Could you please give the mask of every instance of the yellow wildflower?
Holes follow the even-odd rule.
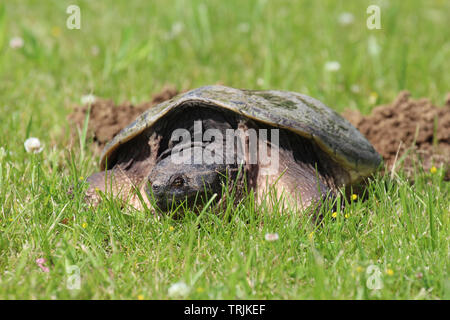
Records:
[[[140,300],[144,300],[144,296],[141,294],[137,296],[137,299]]]
[[[369,95],[369,103],[371,104],[375,104],[377,102],[378,98],[378,94],[375,92],[371,92]]]
[[[352,194],[351,199],[353,200],[357,200],[358,196],[356,194]]]
[[[390,276],[394,275],[394,271],[393,270],[388,268],[386,271],[386,274]]]
[[[199,286],[196,290],[197,293],[201,293],[204,292],[204,288],[200,287]]]
[[[430,173],[435,174],[437,172],[437,168],[434,166],[433,165],[430,169]]]
[[[336,213],[338,212],[333,212],[332,214],[332,218],[336,218],[338,214]]]
[[[87,227],[87,223],[85,221],[82,225],[82,228],[86,228]]]
[[[169,231],[173,231],[174,229],[173,225],[172,227],[171,225],[169,228]]]
[[[312,232],[308,235],[309,239],[312,239],[314,235],[314,231]]]
[[[60,36],[61,32],[61,28],[57,26],[55,26],[51,28],[51,33],[54,38],[55,36],[55,38]]]

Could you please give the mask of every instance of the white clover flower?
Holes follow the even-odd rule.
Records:
[[[268,241],[275,241],[279,239],[279,235],[276,233],[266,233],[265,236],[265,240]]]
[[[10,39],[9,46],[13,49],[19,49],[23,47],[24,45],[24,40],[20,37],[14,37]]]
[[[354,21],[354,16],[352,13],[346,12],[344,12],[339,15],[338,20],[339,24],[346,26],[352,24]]]
[[[0,160],[2,160],[6,157],[7,153],[5,149],[2,147],[0,147]]]
[[[354,93],[359,93],[360,91],[360,86],[356,84],[352,84],[354,85],[351,85],[350,90]]]
[[[30,153],[38,153],[42,152],[43,148],[39,139],[34,137],[30,137],[24,142],[24,146],[27,152]]]
[[[166,38],[170,40],[178,36],[184,29],[184,24],[181,22],[175,22],[172,26],[170,31],[166,34]]]
[[[168,295],[171,297],[184,297],[188,295],[190,291],[190,287],[185,283],[181,281],[182,282],[178,282],[171,285],[168,290]]]
[[[100,52],[100,48],[97,46],[95,45],[91,47],[91,54],[94,56],[98,56]]]
[[[376,103],[378,99],[378,94],[375,92],[371,92],[369,95],[369,99],[368,99],[370,104],[372,105],[376,104]]]
[[[337,72],[341,67],[340,63],[336,61],[329,61],[325,63],[324,68],[326,71],[331,72]]]
[[[87,94],[89,95],[83,95],[81,98],[81,102],[83,105],[86,104],[93,104],[96,100],[96,99],[95,95],[91,94]]]
[[[237,28],[239,32],[244,33],[248,33],[250,31],[250,27],[249,23],[240,23]]]
[[[171,29],[172,34],[177,35],[181,33],[183,31],[184,27],[183,23],[181,22],[177,22],[172,25],[172,31]]]
[[[378,43],[376,38],[374,36],[370,36],[368,39],[368,53],[372,56],[378,56],[381,51],[381,49]]]
[[[389,1],[390,0],[379,0],[378,2],[381,7],[384,8],[388,8],[390,4]]]

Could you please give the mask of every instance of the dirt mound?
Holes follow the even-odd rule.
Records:
[[[435,107],[429,100],[424,98],[416,100],[411,99],[409,92],[404,91],[399,94],[395,101],[390,104],[376,107],[370,116],[363,116],[357,111],[345,111],[343,115],[365,135],[383,157],[390,170],[397,160],[396,167],[401,164],[409,172],[413,171],[415,166],[421,166],[427,171],[433,166],[439,167],[443,166],[446,170],[446,180],[450,180],[449,160],[450,156],[450,93],[444,107]]]
[[[390,170],[395,162],[397,167],[402,166],[411,173],[415,167],[422,167],[426,172],[433,166],[446,168],[446,180],[450,180],[450,93],[444,107],[436,107],[427,99],[412,100],[408,92],[404,91],[400,93],[393,103],[376,107],[370,116],[363,116],[357,111],[352,110],[346,111],[343,115],[365,135],[384,159]],[[90,117],[88,127],[88,135],[94,139],[92,145],[94,152],[100,153],[106,143],[144,111],[153,106],[175,96],[179,92],[172,87],[167,87],[159,93],[152,96],[152,100],[134,106],[129,101],[116,106],[112,100],[98,99],[91,105]],[[75,111],[67,118],[72,127],[72,134],[77,137],[78,129],[83,128],[88,106],[75,107]]]
[[[111,140],[118,132],[132,122],[138,116],[143,112],[153,106],[162,102],[170,99],[179,93],[174,87],[166,87],[160,92],[153,95],[151,101],[145,102],[137,105],[133,105],[128,101],[116,106],[112,100],[101,99],[97,98],[91,106],[88,127],[88,136],[93,138],[92,148],[95,153],[100,153],[107,142]],[[77,136],[78,132],[77,128],[82,130],[89,106],[85,105],[77,107],[67,118],[72,128],[72,135]]]

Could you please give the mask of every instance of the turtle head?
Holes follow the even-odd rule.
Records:
[[[203,204],[207,197],[215,193],[221,193],[223,179],[227,173],[227,165],[219,163],[211,163],[203,158],[195,159],[195,153],[203,150],[196,147],[186,149],[175,157],[173,154],[169,155],[158,160],[149,175],[146,190],[149,199],[154,199],[159,209],[166,211],[185,201],[189,207]]]

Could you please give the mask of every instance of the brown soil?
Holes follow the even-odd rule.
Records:
[[[92,148],[95,153],[99,154],[102,150],[106,143],[110,141],[118,132],[129,124],[139,116],[143,112],[153,106],[171,98],[179,93],[174,87],[166,87],[160,92],[152,96],[151,101],[141,103],[137,105],[133,105],[128,101],[116,106],[112,100],[102,99],[97,98],[95,102],[91,105],[90,115],[88,125],[88,137],[93,138]],[[75,108],[73,112],[68,116],[68,120],[72,128],[72,134],[77,140],[78,132],[83,127],[89,105],[83,105]]]
[[[444,107],[435,107],[429,100],[424,98],[416,100],[411,99],[409,92],[403,91],[391,104],[375,107],[370,116],[363,116],[357,111],[352,110],[344,112],[344,116],[361,131],[374,146],[377,151],[382,155],[390,171],[395,163],[396,168],[403,166],[407,172],[412,173],[415,167],[428,171],[433,166],[438,168],[444,166],[446,180],[450,180],[449,164],[450,160],[450,93]]]
[[[383,157],[389,169],[395,164],[396,168],[402,166],[409,172],[413,172],[414,168],[420,167],[427,171],[433,166],[440,167],[444,166],[446,172],[445,179],[450,181],[450,93],[444,107],[436,107],[427,99],[412,100],[408,92],[404,91],[390,104],[376,107],[370,116],[363,116],[358,111],[350,110],[344,112],[344,116],[364,134]],[[149,108],[175,96],[179,92],[172,87],[166,87],[160,93],[153,95],[151,100],[134,106],[129,101],[116,106],[112,100],[98,99],[91,105],[88,133],[93,139],[92,145],[94,152],[100,153],[105,144],[109,141],[123,128],[132,122],[136,117]],[[69,115],[68,120],[72,127],[72,135],[77,136],[84,124],[88,105],[78,107]]]

